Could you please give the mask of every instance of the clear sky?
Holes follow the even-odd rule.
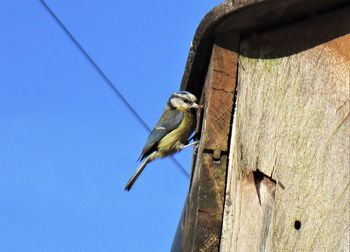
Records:
[[[137,160],[148,134],[132,115],[44,8],[39,1],[3,1],[0,11],[0,144],[0,251],[124,251],[169,251],[186,197],[189,181],[169,159],[158,160],[150,164],[130,192],[124,192],[124,186],[138,165]],[[155,124],[170,93],[178,90],[192,38],[200,21],[208,11],[221,2],[212,0],[140,1],[57,1],[47,0],[48,4],[137,111],[151,127]],[[190,172],[192,149],[175,155],[182,165]]]

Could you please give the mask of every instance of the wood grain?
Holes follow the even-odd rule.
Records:
[[[207,150],[218,150],[226,152],[228,149],[229,141],[228,137],[231,126],[233,103],[233,99],[236,83],[237,61],[237,53],[225,49],[215,45],[213,49],[211,60],[208,71],[205,87],[205,106],[206,110],[203,122],[203,133],[200,140],[203,142],[203,148]]]
[[[237,62],[237,53],[218,46],[214,45],[206,80],[203,98],[204,102],[204,112],[199,149],[192,177],[191,186],[184,215],[182,224],[183,228],[181,251],[204,251],[212,252],[219,251],[219,247],[221,234],[224,203],[225,188],[227,165],[227,156],[229,141],[229,133],[231,125],[236,78]],[[173,246],[179,248],[179,245]]]
[[[232,135],[223,229],[221,251],[349,251],[349,194],[350,146],[349,142],[350,132],[350,104],[349,100],[350,72],[350,35],[345,35],[304,51],[285,57],[270,59],[263,59],[240,56],[239,60],[237,102]],[[254,43],[248,39],[241,42],[242,55],[248,55],[252,45],[259,43],[259,36],[264,37],[264,49],[268,43],[268,38],[276,35],[273,31],[254,37]],[[258,189],[253,172],[259,171],[267,176]],[[284,187],[274,184],[274,181],[281,183]],[[259,203],[258,191],[262,199]],[[288,51],[287,40],[284,45]],[[257,55],[265,53],[257,51]]]

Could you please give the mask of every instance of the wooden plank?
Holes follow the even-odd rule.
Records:
[[[221,246],[221,251],[273,251],[271,241],[271,231],[270,233],[272,211],[274,206],[275,192],[275,183],[265,176],[258,178],[252,172],[240,178],[238,178],[236,173],[229,172],[227,180],[229,188],[227,192],[226,197]],[[235,167],[230,163],[228,167]]]
[[[190,222],[192,226],[186,226],[191,231],[187,233],[188,244],[186,242],[183,251],[206,251],[210,252],[218,251],[219,247],[222,225],[223,210],[224,202],[225,182],[227,166],[227,156],[222,156],[219,163],[213,164],[213,156],[207,153],[203,153],[197,167],[198,173],[198,180],[194,181],[192,185],[193,191],[190,195],[193,216],[188,216],[194,219]]]
[[[227,167],[227,154],[229,142],[228,134],[231,124],[236,79],[237,61],[237,53],[214,44],[206,80],[203,98],[204,104],[204,113],[201,134],[201,141],[198,149],[198,153],[192,177],[191,186],[185,211],[182,224],[183,230],[181,251],[218,251],[219,247],[222,225],[226,175]],[[173,245],[173,251],[179,251],[179,245]]]
[[[289,56],[271,58],[272,54],[277,50],[291,52],[295,43],[307,43],[306,39],[316,39],[323,29],[332,32],[330,25],[312,22],[296,24],[265,33],[241,42],[241,54],[250,57],[240,56],[239,60],[237,102],[230,149],[228,179],[226,195],[221,251],[349,251],[350,153],[350,104],[349,99],[350,87],[350,35],[336,37],[330,41]],[[312,26],[313,36],[302,36]],[[274,39],[284,37],[288,39],[281,43]],[[254,179],[254,174],[266,174],[258,179]],[[266,57],[268,48],[274,49],[270,51],[270,59]],[[337,21],[337,17],[333,16],[328,22]],[[347,13],[347,18],[350,13],[346,9],[341,14]],[[283,186],[276,185],[274,181],[280,182]],[[280,47],[275,51],[277,41]]]
[[[206,80],[205,93],[205,109],[206,107],[203,126],[203,133],[200,140],[202,141],[205,149],[215,151],[213,150],[227,151],[229,143],[228,136],[230,131],[233,105],[233,98],[236,84],[237,62],[237,53],[236,53],[215,45],[212,52],[211,62],[209,68]]]

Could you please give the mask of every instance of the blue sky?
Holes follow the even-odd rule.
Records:
[[[40,1],[4,1],[0,10],[0,29],[2,33],[0,41],[0,94],[0,251],[169,251],[173,239],[188,189],[189,180],[180,172],[168,158],[151,163],[130,192],[124,192],[123,187],[137,167],[137,159],[148,134],[129,112],[43,7]],[[204,15],[221,1],[206,0],[150,1],[46,1],[132,105],[151,127],[155,124],[170,93],[179,89],[190,44],[197,26]],[[175,156],[190,173],[191,154],[190,149]]]

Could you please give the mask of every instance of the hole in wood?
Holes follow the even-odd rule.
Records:
[[[298,220],[296,220],[294,224],[294,228],[297,230],[299,230],[301,227],[301,222]]]
[[[259,201],[259,204],[262,205],[262,197],[261,192],[262,188],[264,188],[263,191],[267,192],[274,198],[275,189],[276,181],[271,178],[263,173],[257,169],[258,170],[253,171],[253,176],[256,189]],[[265,199],[267,198],[265,197],[264,197]]]

